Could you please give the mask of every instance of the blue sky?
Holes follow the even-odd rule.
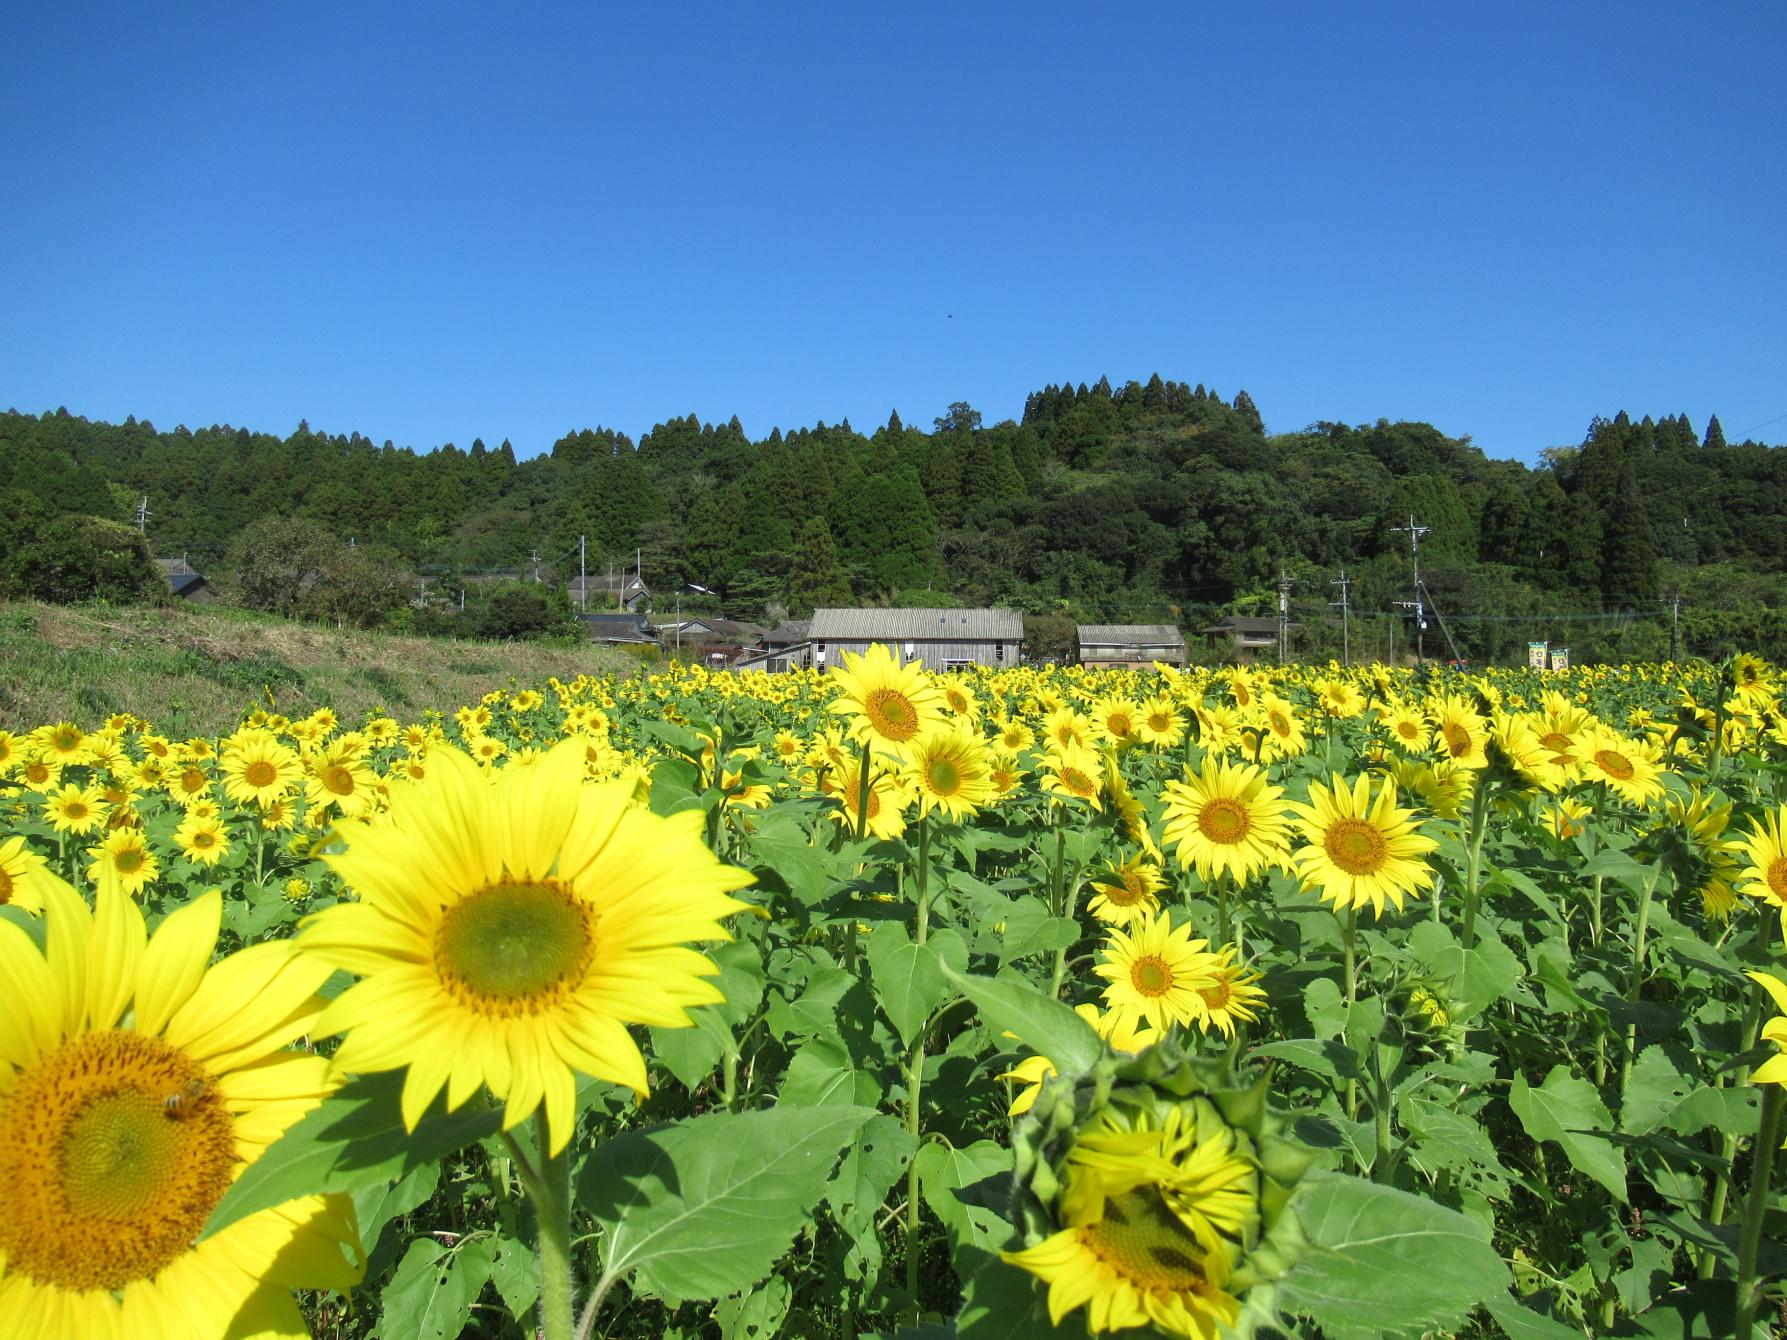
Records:
[[[1002,419],[1047,381],[1164,376],[1252,393],[1273,432],[1328,420],[1426,419],[1503,457],[1577,440],[1597,412],[1719,414],[1727,432],[1787,442],[1787,120],[1779,92],[1787,8],[1778,4],[1212,5],[900,4],[82,4],[31,0],[0,12],[0,157],[9,184],[0,218],[0,406],[288,432],[298,422],[418,447],[510,438],[525,455],[584,425],[640,432],[670,415],[739,416],[753,435],[821,419],[873,427],[893,408],[923,425],[957,399]]]

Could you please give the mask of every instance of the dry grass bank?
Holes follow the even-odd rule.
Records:
[[[116,711],[134,712],[179,735],[226,732],[255,704],[297,717],[326,704],[346,720],[357,720],[374,707],[411,719],[430,709],[450,711],[493,689],[542,684],[549,676],[634,668],[638,662],[602,648],[561,648],[522,643],[467,642],[331,629],[232,610],[176,607],[53,606],[34,602],[0,602],[0,728],[18,730],[67,717],[88,726]]]

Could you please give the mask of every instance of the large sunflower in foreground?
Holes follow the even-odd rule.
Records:
[[[1763,814],[1742,837],[1732,844],[1732,849],[1747,858],[1748,864],[1742,871],[1739,892],[1758,898],[1776,908],[1780,915],[1784,937],[1787,937],[1787,804],[1773,812]]]
[[[298,942],[318,958],[362,977],[331,1004],[318,1031],[345,1035],[334,1062],[339,1071],[359,1073],[407,1067],[402,1107],[412,1128],[445,1085],[448,1108],[457,1108],[483,1086],[506,1101],[505,1125],[512,1126],[544,1104],[554,1155],[569,1141],[574,1125],[575,1072],[647,1091],[646,1066],[626,1025],[688,1026],[687,1008],[723,1000],[708,978],[718,970],[687,941],[729,939],[719,920],[746,907],[727,894],[752,882],[750,873],[722,864],[702,842],[699,810],[662,818],[633,804],[630,783],[584,785],[584,745],[568,739],[534,762],[487,774],[456,748],[432,749],[426,780],[394,789],[388,816],[337,825],[346,850],[324,856],[360,901],[335,905],[308,919]]]
[[[1265,769],[1244,763],[1231,763],[1207,754],[1199,773],[1186,771],[1183,781],[1168,781],[1163,788],[1166,843],[1176,843],[1179,860],[1208,882],[1221,874],[1230,874],[1239,885],[1282,858],[1285,843],[1283,789],[1269,783]]]
[[[840,696],[829,705],[829,710],[848,718],[850,737],[860,744],[882,747],[903,758],[917,739],[946,716],[946,702],[930,681],[920,661],[899,662],[887,646],[875,642],[862,654],[843,652],[843,663],[831,671]]]
[[[0,921],[0,978],[10,989],[0,1025],[0,1181],[7,1209],[0,1217],[0,1313],[8,1334],[50,1340],[309,1336],[291,1288],[351,1288],[360,1278],[358,1235],[350,1202],[336,1197],[307,1197],[247,1216],[200,1242],[207,1218],[241,1171],[323,1098],[330,1087],[325,1060],[284,1048],[310,1028],[323,1004],[315,994],[329,970],[283,941],[254,946],[210,966],[222,914],[222,897],[213,892],[172,913],[149,940],[139,911],[119,890],[101,888],[96,916],[68,886],[57,884],[46,897],[46,947],[42,952],[19,927]]]
[[[1305,887],[1315,889],[1338,909],[1358,908],[1368,903],[1380,917],[1387,899],[1400,910],[1406,895],[1431,886],[1435,875],[1423,858],[1439,844],[1417,831],[1414,812],[1398,807],[1396,785],[1387,779],[1373,799],[1369,775],[1361,774],[1352,785],[1337,775],[1330,784],[1312,783],[1307,804],[1291,803],[1306,843],[1292,855]]]

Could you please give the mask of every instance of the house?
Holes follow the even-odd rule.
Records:
[[[216,603],[220,598],[219,593],[206,579],[189,565],[183,556],[177,559],[159,558],[154,560],[174,595],[182,599],[202,604]]]
[[[756,646],[734,663],[735,670],[756,669],[771,673],[782,673],[793,669],[810,668],[814,663],[809,620],[785,620],[778,627],[763,634]]]
[[[917,660],[930,670],[950,670],[974,665],[1016,666],[1024,633],[1021,613],[1014,610],[982,608],[978,609],[816,609],[810,622],[809,633],[814,665],[820,668],[839,665],[844,652],[863,653],[873,643],[887,644],[901,660]]]
[[[758,645],[767,630],[758,625],[711,616],[691,616],[678,623],[674,621],[658,626],[659,639],[666,650],[675,649],[687,658],[696,655],[710,665],[730,665]]]
[[[1169,624],[1143,625],[1098,625],[1080,624],[1077,629],[1080,664],[1093,668],[1147,668],[1157,661],[1182,668],[1188,661],[1187,645],[1177,626]]]
[[[629,611],[637,611],[648,604],[651,594],[637,574],[616,574],[608,573],[574,577],[566,585],[566,590],[572,603],[582,609],[601,611],[619,608]]]
[[[1206,637],[1208,645],[1212,648],[1226,651],[1231,659],[1238,662],[1252,662],[1258,660],[1262,652],[1275,653],[1278,645],[1279,621],[1274,617],[1231,616],[1197,631]]]
[[[655,644],[658,640],[643,614],[629,613],[587,613],[578,616],[591,642],[610,644]]]

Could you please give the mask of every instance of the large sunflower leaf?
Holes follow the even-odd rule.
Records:
[[[603,1227],[602,1256],[606,1281],[632,1274],[635,1289],[671,1300],[720,1298],[752,1287],[769,1274],[824,1194],[839,1155],[875,1113],[857,1106],[777,1107],[766,1111],[707,1114],[675,1125],[628,1133],[605,1142],[587,1161],[577,1183],[578,1200]]]
[[[451,1113],[444,1112],[444,1099],[438,1099],[412,1133],[404,1130],[400,1102],[405,1072],[393,1071],[354,1079],[309,1112],[242,1173],[213,1210],[202,1236],[208,1237],[252,1214],[300,1197],[326,1193],[351,1193],[390,1182],[415,1169],[495,1133],[500,1128],[502,1112],[472,1104]]]
[[[1310,1247],[1279,1285],[1279,1302],[1285,1311],[1308,1316],[1326,1329],[1366,1328],[1373,1334],[1455,1328],[1477,1304],[1507,1291],[1513,1281],[1491,1242],[1487,1227],[1428,1199],[1352,1177],[1312,1173],[1292,1204]]]
[[[1046,995],[1015,974],[989,978],[961,971],[946,964],[943,972],[950,983],[973,1002],[987,1026],[997,1032],[1007,1032],[1050,1061],[1061,1075],[1075,1077],[1090,1069],[1102,1053],[1103,1044],[1093,1027],[1067,1006]]]
[[[1529,1085],[1523,1075],[1516,1073],[1507,1100],[1529,1136],[1538,1141],[1553,1141],[1560,1144],[1573,1167],[1604,1185],[1621,1204],[1627,1199],[1627,1169],[1624,1153],[1602,1133],[1613,1130],[1613,1118],[1594,1087],[1586,1080],[1572,1075],[1567,1065],[1556,1065],[1537,1088]]]

